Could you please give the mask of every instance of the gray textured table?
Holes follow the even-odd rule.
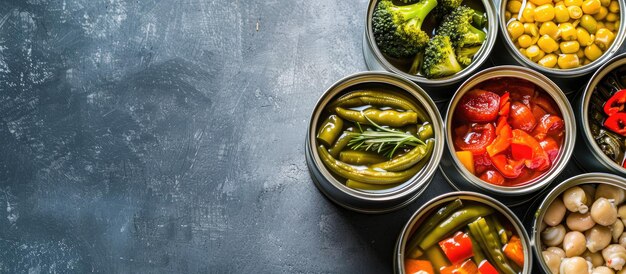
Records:
[[[1,0],[0,5],[0,273],[164,272],[252,272],[256,273],[303,272],[374,273],[392,272],[392,249],[400,229],[417,207],[434,196],[452,190],[438,173],[424,196],[406,208],[390,214],[369,216],[346,211],[325,199],[311,182],[303,156],[306,124],[314,104],[326,87],[343,76],[366,69],[362,58],[361,41],[366,1],[244,1],[152,0],[132,1],[110,0]],[[562,177],[579,172],[572,164]],[[522,217],[528,206],[515,209]],[[490,60],[489,65],[508,62]]]

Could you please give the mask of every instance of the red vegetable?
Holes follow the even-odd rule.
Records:
[[[535,138],[539,140],[543,140],[547,135],[557,135],[563,132],[565,125],[563,119],[555,115],[545,114],[539,121],[537,125],[533,131],[532,134]]]
[[[551,99],[549,99],[542,95],[541,95],[539,96],[538,96],[532,100],[532,103],[539,106],[548,113],[554,115],[558,115],[559,113],[553,103]]]
[[[464,125],[456,129],[455,128],[456,137],[454,143],[458,149],[466,151],[471,151],[475,155],[481,154],[485,152],[488,145],[492,143],[495,138],[495,129],[493,125],[488,123],[484,124],[472,123],[470,126]]]
[[[513,160],[502,154],[498,154],[490,158],[493,166],[499,171],[501,175],[507,178],[514,178],[518,177],[521,173],[524,167],[524,160],[517,161]]]
[[[479,155],[474,155],[474,169],[475,173],[473,174],[480,174],[484,172],[486,170],[492,167],[492,164],[489,156],[488,153],[484,153]]]
[[[485,181],[495,185],[504,185],[505,181],[505,179],[498,171],[492,170],[486,170],[479,178]]]
[[[550,167],[550,163],[549,158],[547,154],[536,139],[524,131],[522,130],[516,129],[512,131],[513,135],[511,142],[511,150],[514,160],[524,160],[526,167],[533,169],[544,170]]]
[[[610,116],[605,120],[604,125],[606,128],[614,132],[623,136],[626,136],[626,113],[622,112],[618,112]]]
[[[541,118],[547,114],[548,114],[544,109],[539,106],[535,104],[534,103],[531,107],[531,110],[536,120],[540,120]]]
[[[491,157],[501,152],[506,150],[509,146],[511,141],[512,134],[512,130],[510,126],[506,121],[507,120],[502,116],[498,122],[498,125],[496,129],[497,134],[495,140],[491,144],[487,146],[486,150]]]
[[[472,244],[471,240],[467,234],[462,232],[457,232],[453,237],[440,241],[439,245],[446,256],[450,262],[454,264],[462,261],[472,257],[473,255]]]
[[[511,99],[514,101],[520,101],[526,104],[533,98],[535,97],[535,85],[531,82],[525,80],[519,79],[511,79],[507,80],[507,84],[508,90],[511,94]]]
[[[604,105],[604,112],[609,116],[613,115],[619,112],[624,111],[624,105],[626,102],[626,89],[623,89],[615,93],[608,99]]]
[[[478,273],[478,269],[475,263],[470,259],[469,259],[461,263],[454,264],[452,265],[444,268],[439,272],[442,274],[476,274]]]
[[[519,102],[513,102],[511,105],[510,115],[508,120],[510,125],[515,129],[521,129],[525,131],[530,132],[534,128],[536,124],[536,120],[532,112],[529,107]]]
[[[511,154],[513,159],[516,160],[528,160],[533,158],[533,149],[529,146],[525,144],[513,143],[515,144],[511,144]]]
[[[505,92],[500,98],[500,106],[499,110],[498,115],[508,117],[508,116],[510,112],[510,104],[511,106],[510,99],[510,94],[509,92]]]
[[[492,265],[488,262],[490,261],[484,260],[479,264],[478,270],[480,274],[498,274],[498,272],[493,265]]]
[[[428,274],[434,274],[434,270],[432,265],[430,261],[424,260],[407,259],[404,260],[405,266],[405,273],[410,274],[418,273],[418,272],[422,271],[427,273]]]
[[[505,256],[514,262],[519,266],[522,267],[524,264],[524,256],[523,247],[520,238],[515,235],[511,237],[511,238],[505,247],[503,252]]]
[[[461,99],[457,107],[458,117],[471,122],[489,122],[497,118],[500,105],[500,96],[492,92],[479,89],[473,89],[464,95]]]
[[[540,141],[540,144],[544,151],[547,153],[551,163],[553,163],[558,155],[559,151],[560,150],[559,145],[554,139],[550,137],[547,137]]]

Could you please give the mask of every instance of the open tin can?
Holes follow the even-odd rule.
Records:
[[[338,81],[326,90],[317,103],[312,113],[306,137],[305,146],[306,161],[314,183],[322,193],[332,201],[348,209],[364,213],[381,213],[391,211],[403,207],[418,197],[426,188],[432,179],[439,163],[443,149],[443,123],[435,104],[419,86],[407,79],[387,72],[364,72],[348,76]],[[328,106],[336,99],[359,90],[381,90],[394,93],[422,106],[424,115],[429,117],[432,128],[434,143],[431,152],[430,158],[425,160],[421,169],[405,181],[403,181],[391,188],[379,190],[367,190],[353,188],[346,186],[346,180],[328,167],[320,155],[320,146],[316,137],[318,133]]]
[[[532,199],[555,178],[560,174],[567,164],[571,156],[574,147],[576,127],[572,109],[566,97],[558,86],[548,78],[537,72],[523,67],[515,66],[498,66],[481,71],[464,82],[459,88],[449,104],[445,121],[445,131],[446,145],[440,168],[446,179],[455,189],[488,193],[505,204],[512,206],[524,203]],[[513,186],[505,186],[493,184],[484,181],[469,171],[456,156],[453,135],[453,119],[456,108],[464,95],[480,84],[494,78],[515,78],[530,82],[542,90],[553,99],[555,105],[561,113],[564,126],[565,135],[557,155],[548,170],[522,184]]]
[[[405,259],[411,256],[411,252],[407,250],[411,244],[412,238],[416,236],[418,229],[425,225],[426,220],[433,216],[436,212],[440,212],[444,206],[448,206],[455,200],[460,200],[464,207],[472,203],[482,205],[493,209],[494,214],[509,224],[513,231],[513,234],[518,236],[521,241],[524,261],[521,267],[521,273],[532,273],[532,257],[530,240],[521,222],[509,208],[498,201],[488,196],[479,193],[471,192],[451,192],[434,198],[427,202],[414,213],[402,230],[396,243],[393,260],[394,266],[394,273],[407,273],[405,267]],[[456,230],[463,230],[465,226],[460,227],[456,227]],[[466,221],[466,223],[474,222],[475,218]],[[473,238],[472,244],[477,241]],[[455,213],[453,215],[461,215]]]
[[[368,68],[373,71],[388,71],[398,74],[419,84],[424,87],[428,88],[428,93],[435,102],[440,102],[447,101],[452,95],[455,88],[448,88],[473,74],[476,70],[482,66],[488,58],[494,46],[497,36],[497,16],[496,9],[493,2],[489,0],[484,0],[466,1],[465,5],[485,13],[487,17],[487,29],[486,38],[481,48],[473,58],[472,63],[461,71],[451,76],[435,79],[429,79],[421,75],[417,75],[409,74],[405,64],[391,58],[387,58],[379,49],[376,43],[372,26],[372,16],[375,10],[378,0],[370,0],[368,6],[366,16],[365,29],[363,39],[363,52],[365,61]],[[408,66],[411,66],[409,61]]]
[[[562,199],[561,195],[571,188],[584,185],[595,185],[595,189],[602,184],[626,190],[626,179],[612,174],[600,173],[588,173],[572,177],[555,186],[546,196],[541,203],[534,215],[535,216],[532,229],[532,235],[533,251],[543,272],[546,273],[551,273],[550,268],[543,254],[547,247],[544,243],[544,239],[542,239],[542,233],[548,226],[545,220],[548,211],[556,209],[556,207],[551,207],[553,203],[558,199]],[[551,213],[547,222],[553,222],[552,227],[559,225],[564,225],[569,226],[569,221],[565,221],[566,216],[560,215],[561,221],[554,221],[556,214]],[[576,256],[580,256],[589,261],[598,261],[591,256],[598,256],[602,249],[591,254],[584,253]],[[591,212],[595,197],[591,200],[586,202],[590,205],[587,210]],[[553,231],[544,235],[553,237],[557,233]],[[586,193],[585,196],[590,193],[588,188],[583,190]],[[563,228],[563,233],[571,230]],[[610,195],[617,194],[610,190]],[[570,197],[575,197],[576,194],[571,194]],[[558,244],[554,246],[560,248],[561,245]],[[569,213],[569,209],[562,209]],[[616,222],[621,222],[618,218]],[[552,264],[556,261],[552,259]]]
[[[579,128],[579,137],[576,146],[576,151],[575,158],[582,169],[589,171],[611,172],[622,176],[626,176],[626,168],[623,167],[624,163],[624,150],[626,150],[626,137],[620,136],[606,129],[602,123],[606,116],[603,110],[604,101],[617,91],[604,86],[600,82],[613,81],[616,79],[608,79],[611,74],[620,71],[614,76],[625,82],[620,83],[622,88],[626,88],[626,77],[623,72],[626,72],[626,54],[620,54],[606,63],[592,76],[585,89],[576,102],[576,116]],[[614,85],[613,83],[607,82],[607,84]],[[611,152],[607,154],[602,151]],[[608,156],[611,155],[614,159]],[[619,165],[616,160],[620,162]]]

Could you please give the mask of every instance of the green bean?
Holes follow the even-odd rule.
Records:
[[[407,170],[400,172],[393,172],[377,171],[366,168],[359,168],[334,159],[328,152],[322,144],[318,148],[318,152],[322,161],[329,170],[346,179],[350,179],[364,183],[377,184],[391,184],[405,182],[419,171],[419,167],[415,166]]]
[[[387,158],[375,152],[371,151],[364,151],[346,150],[341,152],[340,153],[339,160],[348,164],[359,165],[369,165],[384,162]]]
[[[403,110],[412,110],[418,115],[418,119],[423,122],[428,121],[428,117],[422,108],[414,104],[412,100],[405,96],[393,91],[355,91],[338,98],[331,106],[332,109],[338,106],[347,107],[352,107],[368,105],[372,105],[390,107]]]
[[[469,205],[460,209],[439,224],[438,226],[425,236],[424,240],[418,246],[423,250],[424,250],[435,244],[449,234],[454,232],[464,226],[471,221],[478,217],[486,216],[493,213],[493,209],[483,205]]]
[[[477,266],[480,266],[481,262],[486,259],[486,258],[479,244],[476,240],[475,236],[471,234],[471,231],[467,233],[472,243],[473,259]]]
[[[494,231],[497,235],[499,239],[501,244],[504,245],[508,243],[508,237],[506,231],[506,230],[496,216],[492,215],[487,221],[489,222],[490,226],[494,228]]]
[[[431,263],[433,267],[433,269],[437,271],[444,267],[445,267],[451,264],[441,249],[437,246],[432,246],[432,247],[426,250],[425,253],[426,256]]]
[[[455,200],[443,206],[421,224],[413,234],[407,245],[406,250],[409,250],[409,253],[418,254],[422,253],[417,248],[420,242],[426,237],[427,233],[431,232],[439,223],[449,217],[449,216],[464,205],[460,199],[455,199]]]
[[[410,124],[417,124],[417,115],[415,112],[411,111],[400,112],[395,110],[381,110],[374,108],[369,108],[362,111],[351,110],[338,107],[334,109],[337,115],[346,120],[363,124],[371,124],[370,120],[379,125],[395,127],[401,127]]]
[[[326,147],[330,147],[335,141],[342,131],[343,125],[343,120],[336,115],[330,115],[324,122],[321,127],[317,135],[317,140]]]
[[[411,167],[425,158],[434,147],[434,139],[429,139],[425,145],[417,145],[411,150],[407,153],[401,156],[396,157],[388,161],[376,164],[371,165],[370,168],[375,169],[382,169],[388,171],[401,171]]]
[[[331,156],[335,158],[339,156],[340,152],[344,149],[353,137],[351,133],[356,131],[353,127],[350,127],[344,131],[338,138],[333,145],[328,150]]]
[[[434,133],[433,129],[432,124],[428,123],[423,123],[418,129],[417,134],[418,138],[424,141],[427,139],[432,138],[434,137]]]
[[[480,217],[479,219],[467,225],[468,226],[472,235],[474,236],[481,247],[486,253],[487,257],[489,258],[490,262],[495,263],[494,266],[498,271],[499,273],[510,274],[515,274],[517,273],[508,263],[506,258],[498,246],[500,240],[494,237],[485,219]]]
[[[350,179],[346,181],[346,186],[354,189],[369,190],[382,190],[392,188],[397,186],[401,184],[387,184],[383,185],[379,184],[372,184],[364,183],[352,180],[351,181]]]

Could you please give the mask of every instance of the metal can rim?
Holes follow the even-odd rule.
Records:
[[[332,84],[321,96],[317,102],[310,118],[307,133],[306,145],[310,148],[311,165],[321,173],[323,178],[334,187],[343,193],[357,199],[369,201],[389,201],[404,197],[423,189],[429,184],[436,171],[440,161],[443,150],[443,122],[435,104],[422,88],[413,82],[398,75],[387,72],[379,71],[374,72],[359,72],[344,77]],[[377,83],[390,85],[404,91],[413,97],[417,102],[421,104],[425,111],[430,116],[435,134],[435,146],[431,157],[428,164],[405,183],[398,187],[385,191],[363,191],[350,188],[346,186],[333,177],[322,162],[316,150],[311,148],[316,147],[315,142],[316,129],[319,116],[328,103],[340,92],[355,85],[364,83]],[[360,210],[347,206],[342,203],[338,203],[347,208],[358,211]]]
[[[409,219],[401,231],[396,242],[394,253],[394,273],[405,273],[404,268],[404,251],[406,247],[406,241],[410,235],[412,229],[420,218],[433,209],[434,207],[457,198],[479,202],[487,205],[495,209],[508,219],[518,232],[518,235],[522,238],[522,242],[524,249],[525,260],[523,269],[525,273],[532,273],[532,244],[527,232],[519,218],[506,206],[497,200],[487,195],[475,192],[465,191],[455,191],[440,195],[431,199],[415,211]]]
[[[429,79],[425,77],[416,75],[412,75],[398,69],[389,62],[383,55],[378,48],[374,39],[371,19],[378,0],[370,0],[366,13],[365,30],[365,38],[368,48],[378,63],[386,70],[402,76],[414,82],[428,86],[445,86],[454,84],[459,82],[470,75],[480,67],[481,67],[488,58],[496,42],[498,30],[498,26],[496,9],[491,0],[480,0],[484,7],[487,15],[488,25],[488,29],[486,41],[479,51],[470,65],[459,72],[451,76],[435,79]]]
[[[570,69],[556,69],[544,67],[524,57],[515,47],[509,36],[506,28],[507,22],[505,22],[506,18],[502,15],[506,13],[506,5],[509,0],[501,0],[500,4],[498,25],[507,49],[517,62],[522,65],[548,75],[561,78],[581,76],[590,73],[609,60],[618,52],[626,37],[626,24],[620,24],[617,34],[611,46],[603,53],[601,57],[586,65]],[[622,1],[618,1],[620,8],[620,18],[626,18],[626,4]]]
[[[567,189],[574,186],[585,184],[608,184],[619,187],[626,190],[626,180],[619,176],[607,173],[587,173],[585,174],[581,174],[567,179],[557,185],[549,192],[541,203],[536,211],[532,229],[532,237],[531,241],[533,248],[533,252],[539,262],[539,264],[545,273],[550,273],[549,268],[546,266],[541,253],[541,245],[542,247],[540,231],[542,228],[543,218],[547,209],[556,198]]]
[[[592,141],[594,137],[591,135],[588,115],[589,105],[592,95],[595,91],[594,90],[598,83],[609,73],[620,66],[626,65],[626,53],[622,53],[612,58],[598,69],[589,80],[581,96],[578,112],[581,114],[579,121],[584,142],[590,149],[594,157],[605,167],[613,172],[626,176],[626,169],[609,159],[604,153],[602,153],[596,142]]]
[[[444,123],[446,143],[448,150],[454,166],[461,176],[473,185],[483,190],[505,196],[509,196],[533,193],[545,187],[562,172],[572,155],[576,138],[576,125],[573,110],[563,91],[551,80],[547,77],[533,70],[524,67],[507,65],[488,68],[477,73],[462,83],[450,101],[447,109]],[[561,112],[565,126],[566,133],[556,163],[547,171],[538,177],[520,186],[507,187],[495,185],[485,182],[467,171],[454,154],[455,151],[451,135],[451,122],[455,107],[463,95],[468,91],[476,84],[488,79],[492,77],[513,77],[528,80],[540,87],[555,101]]]

